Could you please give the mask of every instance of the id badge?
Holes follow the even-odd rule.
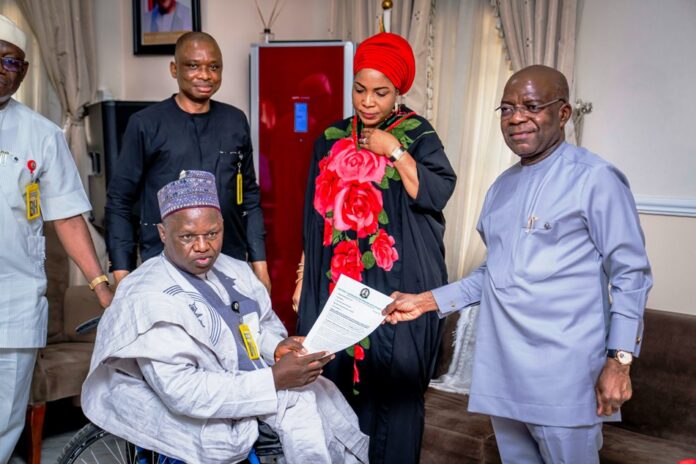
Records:
[[[32,182],[26,186],[25,190],[26,210],[26,214],[27,220],[33,220],[37,218],[41,215],[40,206],[40,192],[38,183]]]
[[[259,359],[259,352],[251,331],[248,325],[243,323],[239,325],[239,329],[248,355],[251,360],[255,360]]]

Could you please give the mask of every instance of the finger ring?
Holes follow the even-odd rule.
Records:
[[[368,138],[366,137],[364,137],[360,139],[360,143],[363,144],[367,144],[368,142]]]

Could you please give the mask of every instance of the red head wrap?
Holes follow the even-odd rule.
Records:
[[[410,89],[415,77],[415,60],[413,52],[408,42],[397,34],[382,32],[375,35],[362,42],[358,47],[354,58],[353,71],[354,75],[364,68],[374,69],[384,74],[398,90],[400,94],[404,94]]]

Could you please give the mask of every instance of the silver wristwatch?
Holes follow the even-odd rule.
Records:
[[[399,160],[406,152],[406,150],[402,147],[404,146],[399,145],[398,147],[394,149],[388,157],[390,161],[395,162]]]

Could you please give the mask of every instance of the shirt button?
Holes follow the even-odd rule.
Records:
[[[544,229],[548,230],[552,228],[551,224],[547,222],[547,223],[544,224]]]

